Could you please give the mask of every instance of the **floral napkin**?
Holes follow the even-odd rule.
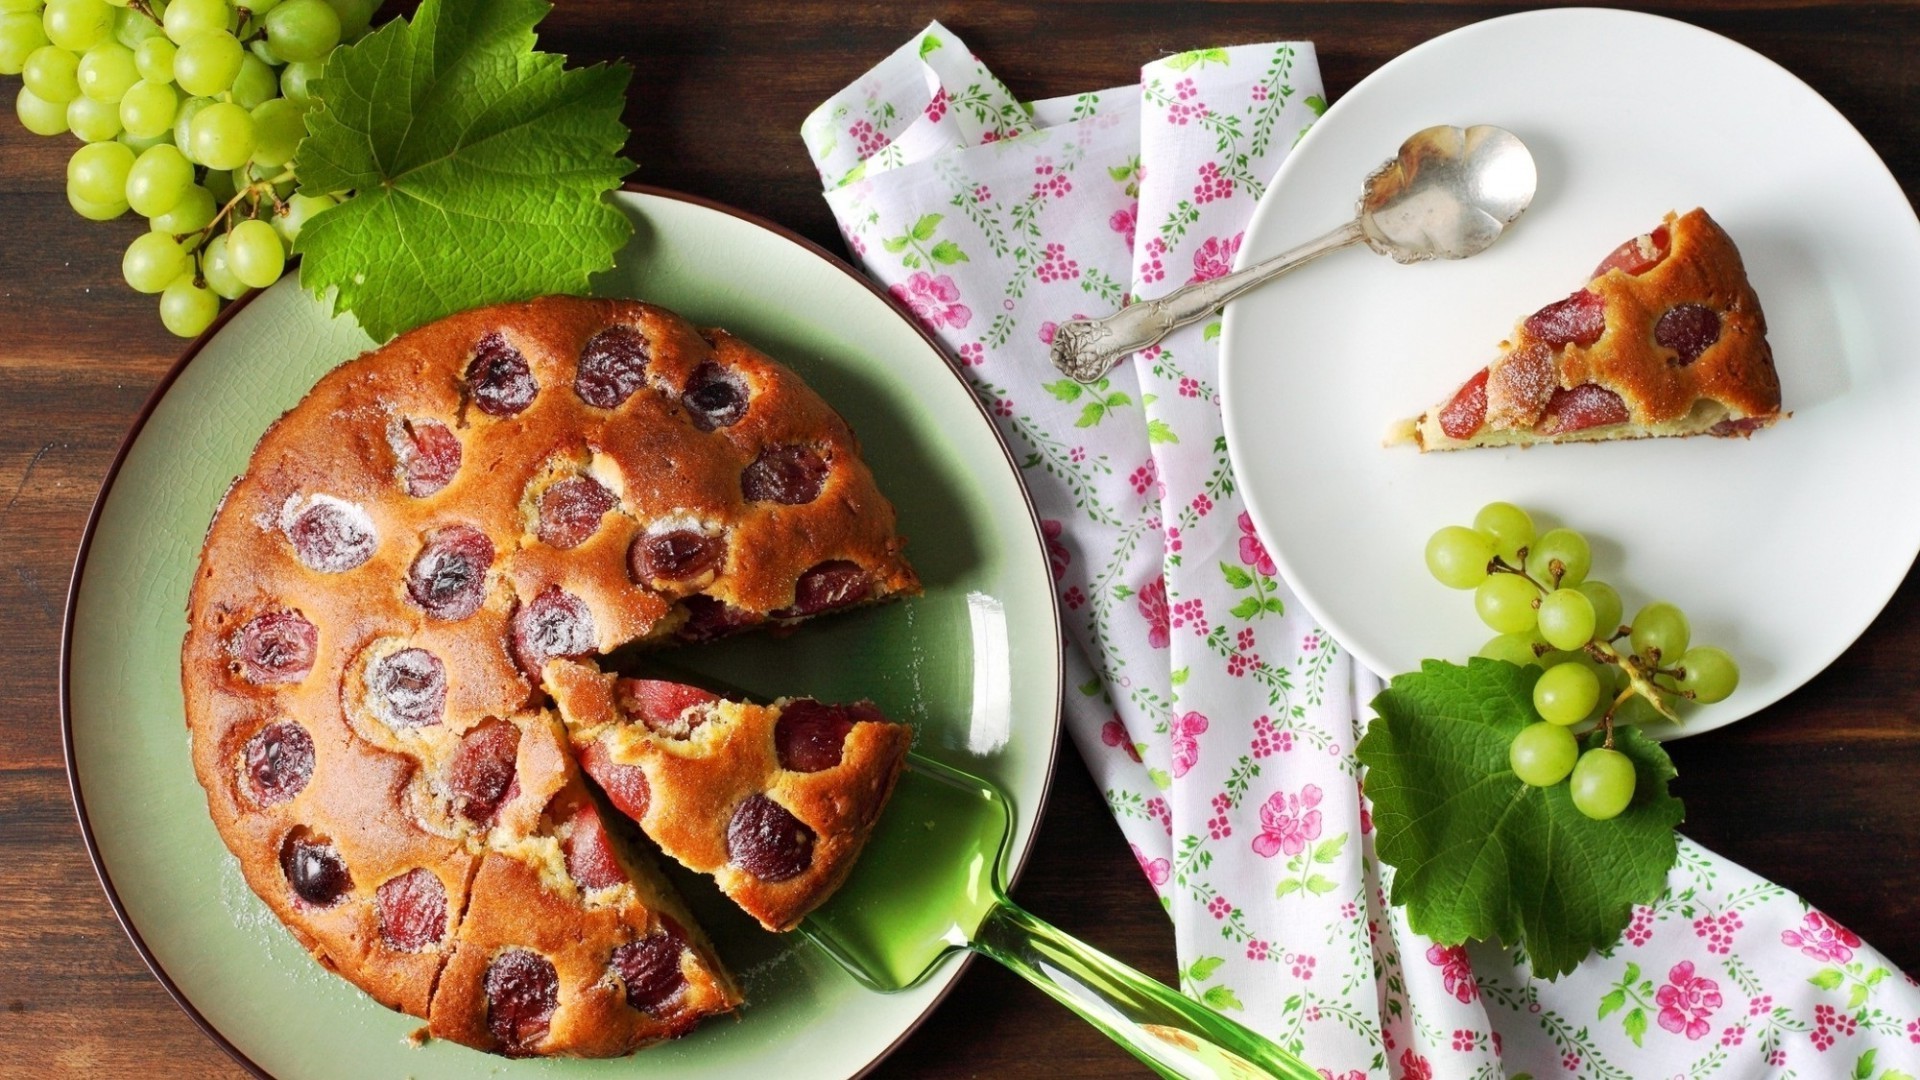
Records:
[[[1555,983],[1533,980],[1519,951],[1438,946],[1414,934],[1383,896],[1391,871],[1377,864],[1353,747],[1379,685],[1315,625],[1283,580],[1239,499],[1218,412],[1218,320],[1180,330],[1091,388],[1060,377],[1045,357],[1057,323],[1228,272],[1265,183],[1325,105],[1313,45],[1295,42],[1197,50],[1146,64],[1137,85],[1023,105],[947,28],[935,23],[815,111],[802,129],[851,252],[948,348],[1014,451],[1039,509],[1070,639],[1068,727],[1151,884],[1172,916],[1184,990],[1288,1046],[1333,1080],[1382,1077],[1900,1076],[1920,1072],[1920,991],[1856,936],[1791,894],[1684,840],[1667,895],[1637,912],[1622,942]]]

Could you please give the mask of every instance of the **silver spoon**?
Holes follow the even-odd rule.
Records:
[[[1175,328],[1200,320],[1230,300],[1325,253],[1363,241],[1375,252],[1405,263],[1470,257],[1488,248],[1530,204],[1538,182],[1533,157],[1519,138],[1502,128],[1484,125],[1462,128],[1442,125],[1418,131],[1402,144],[1398,153],[1367,177],[1355,219],[1312,241],[1228,275],[1184,287],[1156,299],[1135,303],[1101,319],[1068,321],[1057,328],[1051,350],[1052,361],[1062,372],[1083,383],[1096,382],[1129,354],[1151,346]]]

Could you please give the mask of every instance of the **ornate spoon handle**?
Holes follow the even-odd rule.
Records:
[[[1316,239],[1234,273],[1180,288],[1154,300],[1136,302],[1102,319],[1069,321],[1057,327],[1051,350],[1051,361],[1065,374],[1085,384],[1097,381],[1129,354],[1152,345],[1176,328],[1196,321],[1250,289],[1329,252],[1366,239],[1358,220],[1349,222]]]

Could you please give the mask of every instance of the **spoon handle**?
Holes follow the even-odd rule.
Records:
[[[1102,319],[1069,321],[1058,326],[1051,347],[1051,359],[1059,370],[1082,383],[1092,383],[1106,376],[1113,367],[1131,353],[1149,347],[1176,328],[1197,321],[1244,292],[1320,256],[1364,239],[1362,228],[1355,219],[1314,240],[1228,275],[1185,286],[1154,300],[1136,302]]]
[[[1294,1055],[1255,1032],[1172,989],[1133,970],[1029,914],[1000,895],[974,935],[969,947],[1002,963],[1109,1036],[1164,1077],[1180,1080],[1249,1080],[1267,1076],[1279,1080],[1321,1080],[1321,1076]]]

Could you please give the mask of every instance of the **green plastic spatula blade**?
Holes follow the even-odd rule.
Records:
[[[916,754],[910,756],[893,797],[852,876],[828,902],[806,918],[799,930],[862,982],[879,991],[903,990],[925,978],[948,954],[967,949],[997,960],[1103,1031],[1163,1076],[1182,1078],[1284,1078],[1288,1080],[1320,1080],[1320,1074],[1265,1037],[1118,962],[1018,908],[1005,895],[1005,861],[1013,816],[1007,798],[989,782]]]
[[[1108,1035],[1164,1077],[1321,1080],[1320,1074],[1271,1041],[1020,910],[1004,893],[1013,815],[1009,799],[991,782],[914,753],[849,879],[797,929],[866,986],[881,992],[901,991],[925,979],[945,956],[970,949],[1001,962]],[[709,650],[700,657],[704,670],[685,668],[656,652],[615,653],[610,666],[623,674],[691,683],[738,697],[753,697],[744,683],[765,682],[764,657],[728,658],[724,650]]]

